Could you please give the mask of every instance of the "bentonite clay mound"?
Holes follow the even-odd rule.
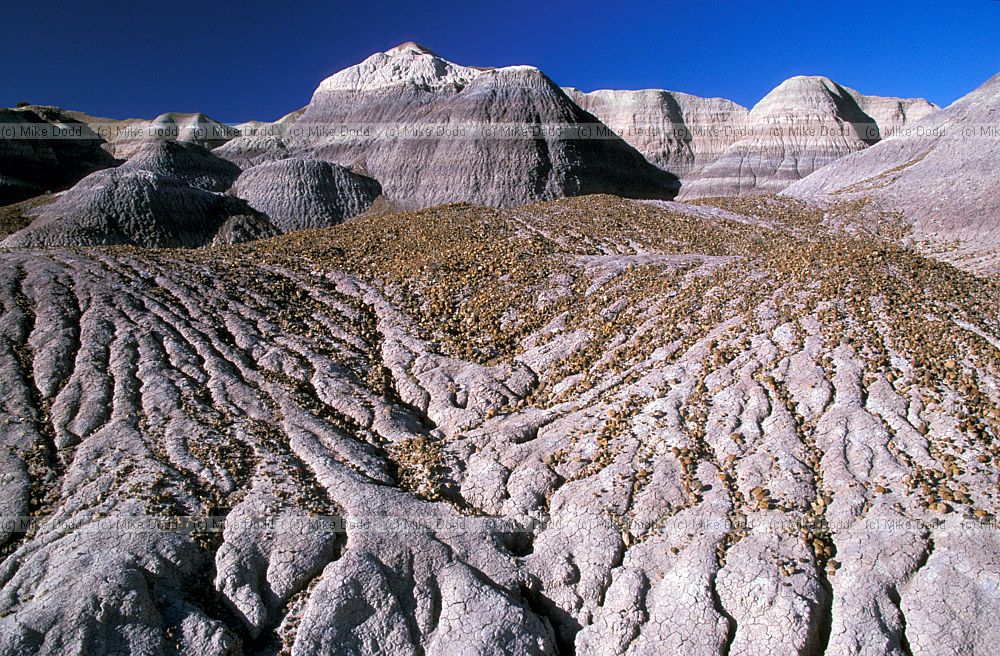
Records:
[[[928,244],[932,252],[970,270],[995,274],[1000,272],[1000,196],[995,192],[1000,186],[1000,173],[994,161],[1000,146],[1000,78],[999,74],[947,108],[909,125],[910,129],[865,151],[832,164],[787,189],[787,195],[827,203],[853,198],[872,199],[881,207],[899,211],[906,222],[913,225],[915,241]]]
[[[219,228],[233,217],[258,214],[243,201],[225,194],[210,192],[177,179],[143,170],[112,169],[92,174],[50,203],[30,212],[31,224],[0,242],[6,247],[73,246],[88,246],[122,244],[150,247],[195,247],[207,245],[213,241]],[[273,229],[266,234],[277,234]]]
[[[3,653],[392,654],[773,654],[994,654],[1000,599],[1000,538],[989,518],[998,511],[1000,333],[997,286],[869,236],[859,239],[823,229],[821,214],[775,198],[767,216],[589,197],[505,210],[458,206],[374,217],[219,251],[53,251],[0,253],[0,370],[4,516],[36,516],[31,532],[8,532],[0,574],[0,649]],[[138,531],[100,518],[160,518]],[[224,517],[225,529],[184,520]]]
[[[213,150],[213,154],[234,163],[244,169],[268,162],[284,159],[292,156],[282,137],[274,135],[264,135],[262,136],[240,136]]]
[[[273,224],[284,232],[309,228],[328,227],[366,211],[381,193],[381,187],[377,181],[326,161],[299,159],[295,158],[261,164],[248,169],[239,176],[232,188],[232,193],[248,202],[250,206],[268,216]]]
[[[291,126],[283,142],[293,153],[333,161],[346,166],[359,164],[381,183],[386,196],[399,207],[420,207],[459,201],[495,206],[508,206],[551,198],[601,192],[640,198],[671,198],[676,194],[677,178],[651,165],[636,150],[620,139],[590,133],[593,138],[579,138],[573,127],[598,125],[597,119],[581,109],[538,69],[526,66],[489,69],[464,67],[447,61],[416,44],[404,44],[340,72],[323,81],[302,114]],[[349,129],[392,126],[402,132],[372,138],[339,134],[340,125]],[[486,126],[497,127],[497,135],[484,136],[476,132]],[[555,131],[533,134],[527,130],[551,126]]]
[[[223,145],[240,134],[237,129],[214,119],[202,113],[187,113],[167,112],[150,121],[130,120],[121,122],[115,126],[114,133],[116,137],[111,145],[114,155],[120,159],[129,159],[151,142],[166,141],[195,144],[210,149]]]
[[[748,132],[715,160],[691,172],[681,188],[681,198],[775,193],[815,171],[845,156],[865,149],[879,141],[884,130],[887,134],[933,111],[935,107],[925,100],[869,97],[823,77],[798,76],[785,81],[766,96],[747,115],[745,126]]]
[[[162,140],[145,143],[135,151],[131,158],[118,168],[125,171],[147,171],[177,180],[208,191],[220,192],[229,189],[242,171],[237,165],[216,156],[198,144]]]
[[[273,122],[252,121],[239,125],[240,135],[224,144],[213,149],[213,154],[235,163],[244,169],[263,163],[287,158],[291,156],[283,137],[286,129],[304,112],[304,108],[290,113]]]
[[[252,216],[259,214],[242,200],[219,192],[229,188],[241,171],[236,165],[216,157],[197,144],[166,141],[145,143],[132,158],[117,168],[93,173],[51,202],[25,213],[33,220],[28,226],[5,239],[2,244],[9,247],[64,246],[85,246],[123,244],[151,247],[196,247],[212,244],[220,227],[229,222],[223,242],[242,234],[269,236],[280,233],[272,226],[264,226]]]

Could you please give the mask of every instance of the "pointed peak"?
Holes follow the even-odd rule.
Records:
[[[385,51],[386,56],[387,55],[393,56],[406,53],[412,53],[432,56],[437,57],[438,55],[431,50],[413,41],[408,41]]]

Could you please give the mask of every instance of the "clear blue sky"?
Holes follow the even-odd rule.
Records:
[[[868,94],[924,96],[941,105],[950,103],[1000,70],[1000,0],[857,2],[669,0],[628,2],[539,0],[501,2],[417,1],[187,2],[152,3],[141,0],[86,3],[0,0],[0,106],[11,106],[18,101],[52,104],[110,117],[151,117],[164,111],[203,111],[221,120],[273,119],[306,103],[316,85],[327,75],[401,42],[414,39],[457,63],[487,66],[533,64],[560,84],[582,88],[665,88],[702,95],[727,97],[750,106],[785,78],[798,74],[822,74]]]

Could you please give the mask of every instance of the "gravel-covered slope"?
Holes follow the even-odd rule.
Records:
[[[701,207],[586,197],[503,211],[461,205],[369,218],[243,246],[192,252],[123,249],[15,251],[0,254],[0,406],[4,516],[35,515],[40,521],[26,533],[9,532],[0,567],[0,652],[10,653],[566,654],[991,654],[1000,603],[1000,538],[988,520],[997,510],[1000,348],[996,286],[879,241],[825,233],[821,215],[791,201],[775,201],[758,217]],[[125,531],[98,520],[107,517],[226,517],[224,532],[202,526]]]

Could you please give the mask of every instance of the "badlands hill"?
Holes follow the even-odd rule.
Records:
[[[5,210],[1,218],[7,233],[30,222],[52,198],[41,194],[66,188],[88,173],[129,160],[131,169],[158,170],[156,165],[142,162],[164,142],[201,146],[244,171],[270,163],[254,174],[258,197],[274,184],[273,213],[306,210],[307,218],[270,217],[272,225],[327,226],[356,214],[356,208],[371,206],[370,189],[359,195],[349,184],[342,198],[330,198],[331,190],[349,178],[331,173],[344,169],[375,182],[384,197],[380,207],[414,208],[459,201],[502,207],[561,197],[603,193],[636,198],[669,199],[679,193],[686,198],[773,193],[840,158],[864,149],[935,110],[926,100],[867,96],[822,77],[797,77],[784,82],[751,110],[726,100],[658,90],[582,92],[559,88],[539,70],[525,65],[493,69],[457,65],[414,43],[405,43],[332,75],[321,83],[307,106],[272,123],[254,122],[229,127],[203,114],[166,113],[151,121],[101,119],[45,107],[4,114],[10,120],[69,121],[99,130],[104,137],[61,141],[4,140],[0,147],[0,203],[28,202]],[[199,192],[227,193],[227,184],[204,185],[195,180],[197,170],[158,173],[197,188],[193,193],[167,185],[159,199],[155,180],[120,187],[127,196],[100,203],[92,210],[67,211],[79,196],[91,198],[96,181],[89,180],[53,209],[65,213],[61,219],[49,213],[35,240],[21,235],[6,245],[128,243],[138,245],[201,244],[235,207],[218,208]],[[88,213],[114,214],[119,223],[168,225],[186,202],[206,224],[199,238],[148,239],[131,230],[120,231],[102,218],[91,220]],[[320,183],[301,165],[274,166],[282,159],[332,163]],[[289,200],[307,188],[308,198],[297,205]],[[264,172],[276,172],[273,184],[261,179]],[[100,183],[104,197],[117,188]],[[56,219],[68,229],[55,231],[51,226]],[[609,126],[625,140],[608,133]]]
[[[565,91],[578,104],[620,134],[652,163],[686,181],[692,172],[716,160],[738,140],[741,129],[746,125],[748,109],[723,98],[705,98],[683,93],[654,89],[634,91],[602,90],[586,93],[570,88]]]
[[[750,110],[725,99],[700,97],[664,90],[619,91],[602,90],[586,93],[567,88],[567,92],[582,108],[587,109],[637,148],[650,162],[681,177],[683,198],[774,193],[831,162],[867,147],[908,124],[933,112],[937,108],[924,99],[906,99],[865,95],[822,77],[798,76],[785,81]]]
[[[50,201],[50,194],[70,187],[92,172],[121,165],[124,160],[147,157],[163,142],[191,143],[210,148],[218,147],[237,134],[234,129],[202,114],[166,113],[151,121],[102,118],[75,111],[46,106],[29,106],[16,109],[0,109],[0,126],[7,129],[0,137],[0,207],[27,201],[26,207],[6,207],[0,214],[11,229],[2,229],[2,235],[26,224],[31,218],[24,214],[36,205]],[[133,168],[149,168],[139,161],[133,163]]]
[[[374,180],[325,161],[292,158],[259,164],[244,171],[234,183],[232,190],[235,195],[248,201],[251,206],[265,214],[283,232],[328,226],[366,211],[382,193],[381,185]]]
[[[71,244],[81,246],[124,244],[152,247],[191,247],[211,244],[222,227],[232,223],[264,224],[269,222],[242,201],[220,192],[229,188],[240,173],[239,168],[194,144],[172,141],[146,142],[127,162],[120,166],[89,175],[71,189],[26,212],[31,224],[8,237],[1,244],[8,247],[33,247]],[[250,230],[250,234],[268,236],[277,234],[277,230],[260,227]]]
[[[369,58],[324,80],[299,118],[294,121],[295,135],[285,138],[285,145],[294,153],[360,167],[380,183],[388,199],[402,207],[422,207],[459,200],[493,206],[507,206],[553,198],[594,193],[610,193],[626,197],[671,199],[677,192],[676,177],[649,164],[635,149],[619,138],[575,139],[574,126],[598,124],[597,119],[576,105],[538,69],[527,66],[487,69],[459,66],[414,43],[407,43]],[[323,129],[369,125],[398,127],[399,136],[345,138],[342,134],[324,135]],[[556,133],[532,134],[531,127],[558,126]],[[497,135],[480,133],[487,127],[497,127]]]
[[[159,141],[171,141],[196,144],[208,149],[214,149],[241,135],[238,129],[220,122],[202,113],[185,113],[169,112],[160,115],[151,121],[127,120],[114,125],[113,138],[109,139],[109,149],[118,159],[129,159],[150,142]]]
[[[842,157],[863,150],[879,141],[883,132],[889,133],[934,111],[935,107],[924,99],[903,99],[866,96],[823,77],[798,76],[783,82],[750,110],[745,123],[747,134],[728,147],[717,159],[691,173],[680,192],[684,198],[775,193],[798,180]]]
[[[213,150],[216,155],[233,162],[245,169],[260,164],[292,156],[283,139],[285,132],[304,112],[304,108],[290,113],[273,122],[252,121],[239,125],[240,135]]]
[[[1000,143],[1000,79],[998,74],[947,108],[908,125],[909,129],[867,150],[836,162],[786,189],[788,195],[822,203],[861,198],[873,200],[880,208],[897,210],[913,228],[913,239],[926,244],[932,252],[952,260],[961,266],[986,273],[1000,273],[1000,202],[996,193],[1000,180],[996,159]]]
[[[262,164],[243,171],[233,163],[215,156],[197,144],[178,141],[145,142],[128,161],[116,168],[91,174],[66,192],[9,208],[0,217],[10,223],[12,232],[0,245],[8,247],[127,245],[150,247],[195,247],[242,242],[293,230],[329,226],[366,211],[382,192],[378,182],[324,161],[293,159]]]
[[[0,127],[10,129],[17,138],[11,138],[5,132],[0,140],[0,205],[6,205],[70,186],[89,173],[118,163],[102,148],[103,140],[86,125],[67,112],[52,107],[27,107],[19,109],[0,109]],[[61,138],[65,134],[77,134],[75,138]]]
[[[195,246],[294,229],[328,226],[366,210],[381,193],[388,206],[418,207],[462,200],[496,207],[567,196],[606,192],[627,197],[666,199],[675,196],[679,185],[675,176],[656,167],[619,138],[580,139],[575,128],[600,125],[537,69],[524,66],[498,69],[462,68],[411,42],[378,54],[323,81],[308,106],[273,123],[249,122],[236,129],[201,114],[165,114],[150,122],[127,120],[118,122],[75,114],[83,126],[102,127],[107,137],[84,143],[108,165],[121,163],[107,154],[126,160],[117,173],[88,178],[58,198],[38,195],[50,188],[5,175],[2,180],[8,203],[27,199],[31,202],[5,209],[1,218],[7,232],[35,223],[2,242],[9,246],[124,244],[143,246]],[[12,170],[28,170],[40,156],[27,151],[35,144],[14,140],[1,143],[9,152]],[[97,166],[79,172],[65,171],[66,163],[55,162],[61,169],[48,177],[72,183]],[[252,207],[267,208],[262,219],[229,196],[246,197]],[[393,136],[379,132],[388,126],[398,131]],[[238,187],[230,187],[241,172],[245,173]],[[500,133],[482,133],[492,126]]]
[[[781,84],[750,110],[728,100],[661,90],[582,92],[572,88],[559,89],[537,69],[521,66],[495,70],[457,65],[416,44],[407,42],[323,80],[308,106],[272,124],[253,124],[263,135],[237,138],[217,150],[219,155],[245,166],[295,155],[323,159],[358,168],[379,180],[389,198],[400,206],[416,207],[463,200],[498,207],[548,198],[600,192],[639,197],[664,197],[662,187],[676,188],[676,181],[656,178],[618,139],[575,139],[573,126],[588,126],[595,134],[607,125],[658,168],[683,180],[683,197],[774,193],[838,158],[867,147],[937,108],[926,100],[868,96],[823,77],[794,77]],[[565,126],[563,132],[537,139],[451,137],[413,138],[422,129],[431,134],[441,126],[497,124]],[[341,129],[365,126],[407,126],[412,136],[384,138],[345,135]]]
[[[1000,538],[990,518],[998,512],[1000,290],[994,285],[866,234],[859,238],[829,227],[829,214],[781,197],[729,202],[724,208],[591,196],[503,210],[460,205],[374,217],[234,247],[198,251],[122,249],[11,251],[0,254],[0,403],[3,516],[36,518],[31,526],[4,525],[0,583],[0,653],[364,654],[925,654],[993,654],[1000,603]]]
[[[664,92],[567,94],[534,68],[477,69],[455,65],[414,44],[403,44],[324,80],[307,107],[272,124],[246,124],[223,144],[168,138],[131,144],[126,162],[106,159],[120,146],[87,136],[74,146],[0,141],[2,185],[19,202],[1,209],[0,290],[0,654],[396,655],[726,655],[994,656],[1000,603],[1000,288],[995,281],[920,254],[913,246],[954,236],[963,248],[992,248],[996,234],[995,138],[952,139],[952,131],[997,121],[999,77],[939,114],[918,102],[864,96],[821,77],[791,79],[751,110]],[[575,139],[559,132],[514,139],[345,139],[304,128],[352,124],[585,126],[599,120],[571,98],[618,124],[728,121],[781,129],[770,140],[651,139],[636,144],[661,166],[686,167],[693,191],[752,195],[678,202],[599,195],[531,201],[594,191],[666,198],[678,181],[620,139]],[[938,128],[950,137],[881,139],[891,126]],[[23,116],[49,124],[87,120],[30,109]],[[395,213],[391,204],[418,206],[458,199],[470,201]],[[831,161],[782,195],[766,194]],[[171,121],[206,126],[210,118],[174,116]],[[787,129],[827,127],[823,139]]]

